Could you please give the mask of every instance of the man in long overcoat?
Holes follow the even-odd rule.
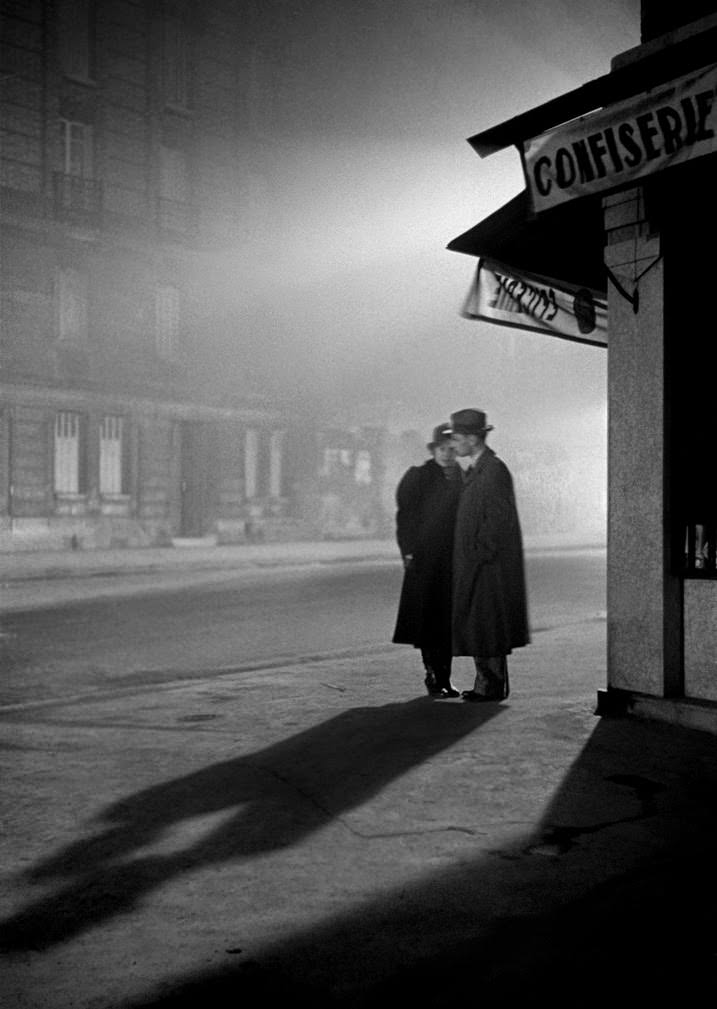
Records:
[[[432,440],[427,447],[432,457],[422,465],[412,467],[402,476],[396,491],[396,535],[404,566],[404,575],[393,641],[420,648],[425,674],[425,685],[429,694],[438,697],[457,697],[460,693],[453,688],[450,679],[452,658],[451,603],[453,532],[460,483],[448,427],[445,423],[434,428]]]
[[[452,444],[461,463],[462,488],[456,516],[453,557],[453,608],[452,631],[454,656],[473,656],[476,674],[473,690],[463,692],[464,699],[470,701],[503,700],[509,693],[507,657],[513,649],[526,645],[530,639],[528,621],[522,538],[511,474],[506,466],[486,444],[486,434],[494,428],[487,424],[485,412],[466,408],[451,415]]]

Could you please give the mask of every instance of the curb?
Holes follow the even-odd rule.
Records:
[[[249,569],[301,567],[311,565],[327,565],[345,563],[373,563],[381,561],[399,563],[399,557],[392,558],[385,554],[361,555],[363,556],[345,555],[330,557],[282,558],[248,559],[235,562],[210,562],[163,564],[134,564],[123,566],[116,566],[84,568],[57,567],[31,573],[19,572],[0,576],[0,584],[11,582],[34,582],[51,580],[92,578],[99,577],[121,577],[125,575],[157,574],[183,570],[200,571],[244,570]]]
[[[0,585],[94,578],[117,578],[125,576],[162,574],[185,570],[194,572],[271,569],[347,563],[401,563],[397,548],[390,540],[384,548],[363,553],[353,551],[324,554],[320,551],[292,555],[291,549],[282,555],[277,545],[273,554],[243,557],[239,554],[228,556],[219,549],[216,555],[192,556],[192,551],[172,551],[164,557],[144,560],[143,551],[127,551],[120,561],[95,561],[90,550],[74,557],[74,563],[65,562],[56,556],[43,562],[40,554],[28,554],[26,567],[15,553],[9,571],[0,573]],[[605,542],[526,542],[525,555],[605,550]]]

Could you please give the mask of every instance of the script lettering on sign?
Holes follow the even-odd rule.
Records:
[[[713,66],[630,100],[582,118],[525,142],[522,151],[524,170],[533,208],[537,212],[590,193],[605,190],[669,167],[717,151],[717,66]]]
[[[496,270],[494,275],[497,287],[496,292],[489,301],[490,308],[499,311],[523,313],[538,320],[551,321],[557,316],[558,308],[554,289],[540,287],[523,280],[500,273]]]
[[[466,317],[547,334],[574,341],[603,346],[607,344],[607,306],[605,296],[588,288],[556,281],[507,267],[493,260],[480,259],[475,279],[461,313]]]

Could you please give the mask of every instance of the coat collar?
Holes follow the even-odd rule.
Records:
[[[433,475],[436,479],[439,474],[450,483],[456,480],[460,480],[460,470],[457,465],[447,468],[441,466],[431,457],[424,465]]]
[[[492,449],[486,446],[478,458],[476,462],[463,472],[463,483],[471,482],[484,468],[489,458],[494,457],[495,453]]]

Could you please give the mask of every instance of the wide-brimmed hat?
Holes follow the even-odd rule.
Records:
[[[432,440],[427,444],[427,448],[431,451],[444,442],[450,440],[451,433],[449,424],[445,423],[435,427],[433,430]]]
[[[482,435],[494,429],[492,425],[487,424],[486,413],[480,410],[470,408],[457,411],[451,415],[450,422],[449,433],[464,434],[473,434]]]

